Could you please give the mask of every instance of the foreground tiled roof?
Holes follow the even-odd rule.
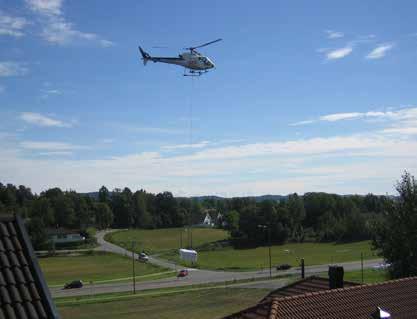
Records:
[[[0,319],[51,319],[59,318],[58,314],[53,303],[35,255],[23,222],[20,217],[0,217]]]
[[[378,306],[389,312],[392,318],[396,319],[417,318],[417,277],[411,277],[411,278],[389,281],[377,284],[362,285],[348,288],[329,290],[290,297],[282,298],[273,298],[270,311],[267,318],[272,319],[325,319],[342,318],[369,319]]]
[[[301,295],[302,294],[327,290],[329,289],[329,282],[328,278],[324,278],[316,276],[311,276],[304,279],[295,282],[291,284],[273,291],[263,298],[260,303],[269,302],[276,298],[281,298],[291,296]],[[358,286],[359,284],[354,282],[344,281],[344,288]]]
[[[303,295],[301,294],[316,292],[329,289],[329,281],[327,278],[323,278],[315,276],[312,276],[296,281],[291,284],[278,289],[273,291],[260,301],[257,305],[244,310],[224,318],[227,319],[256,319],[267,318],[270,312],[271,306],[272,301],[278,298],[282,298],[290,296]],[[345,287],[350,287],[358,285],[357,283],[349,282],[345,281],[344,283]]]

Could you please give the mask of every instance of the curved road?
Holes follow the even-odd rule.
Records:
[[[136,283],[136,291],[160,288],[164,288],[211,283],[219,283],[227,281],[257,278],[269,277],[269,269],[264,269],[259,271],[243,272],[235,272],[217,271],[198,269],[189,269],[189,276],[181,278],[170,278]],[[50,288],[53,297],[75,296],[105,293],[132,291],[133,287],[132,283],[108,283],[110,284],[85,285],[82,289],[65,290],[58,288]],[[102,231],[97,233],[97,240],[100,246],[99,250],[110,252],[118,254],[131,256],[132,253],[121,247],[108,242],[104,240],[104,235],[111,231]],[[149,262],[158,266],[175,270],[179,268],[176,264],[153,257],[149,257]],[[327,263],[326,265],[307,266],[305,269],[305,274],[310,275],[329,271]],[[356,261],[337,264],[344,267],[345,271],[348,271],[361,269],[361,265],[360,261]],[[300,273],[300,268],[298,267],[283,271],[272,270],[273,276],[280,275],[291,275]],[[370,268],[377,265],[383,261],[380,258],[373,260],[368,260],[364,261],[364,268]],[[284,284],[282,279],[275,281],[278,288]],[[137,259],[138,255],[134,253],[134,258]],[[274,286],[269,284],[269,287]]]

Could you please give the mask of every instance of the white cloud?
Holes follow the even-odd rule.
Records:
[[[25,18],[19,17],[15,17],[7,15],[1,11],[0,12],[0,35],[4,35],[16,37],[20,37],[24,35],[23,29],[24,29],[27,24],[28,26],[28,22]]]
[[[31,9],[36,12],[47,15],[59,15],[62,13],[61,8],[62,10],[63,0],[26,0],[27,3],[30,8]]]
[[[384,57],[388,51],[392,49],[394,46],[394,44],[390,43],[385,43],[387,44],[382,44],[377,47],[370,52],[366,57],[366,59],[379,59]]]
[[[19,118],[24,121],[30,124],[31,124],[44,127],[71,127],[73,123],[66,123],[61,121],[38,113],[26,112],[22,112],[24,113],[21,113]]]
[[[135,126],[123,124],[111,124],[112,126],[131,132],[142,133],[163,134],[174,135],[178,134],[182,134],[186,131],[182,129],[159,127]]]
[[[325,32],[327,33],[327,37],[328,39],[332,39],[343,38],[344,37],[344,33],[330,30],[326,30]]]
[[[162,146],[161,149],[168,150],[188,149],[193,149],[204,148],[208,146],[213,143],[206,141],[201,141],[201,142],[189,144],[182,144],[172,145]]]
[[[64,93],[60,90],[56,89],[42,89],[41,92],[41,97],[46,99],[47,98],[51,97],[52,96],[56,96],[61,95]]]
[[[65,19],[62,8],[63,6],[63,0],[26,0],[27,5],[32,11],[40,16],[42,27],[42,37],[48,42],[59,45],[67,45],[72,43],[85,41],[94,42],[103,47],[108,47],[113,45],[113,42],[102,38],[98,35],[94,33],[83,32],[76,29],[73,24]]]
[[[24,75],[27,73],[28,69],[20,63],[16,62],[6,61],[2,62],[0,62],[0,77],[20,76]]]
[[[25,184],[37,191],[53,186],[80,191],[93,191],[106,184],[108,188],[128,186],[133,189],[142,188],[154,192],[169,190],[177,194],[215,194],[233,196],[248,194],[305,192],[310,191],[327,191],[344,193],[391,192],[392,186],[403,170],[417,171],[417,163],[414,158],[417,153],[417,141],[400,138],[393,136],[366,133],[347,136],[319,137],[308,139],[256,143],[222,147],[206,150],[196,150],[188,155],[174,156],[163,156],[157,152],[145,152],[101,159],[90,160],[62,159],[63,155],[84,147],[65,143],[24,141],[20,145],[23,149],[42,152],[42,158],[24,158],[24,153],[14,152],[6,149],[0,153],[0,175],[6,180],[19,184]],[[62,156],[56,160],[53,155]]]
[[[393,127],[382,130],[383,133],[392,133],[404,135],[417,135],[417,126],[413,126],[415,127]]]
[[[297,126],[310,124],[316,122],[313,120],[303,120],[305,121],[294,122],[296,123],[291,123],[290,126]]]
[[[331,60],[340,59],[345,57],[352,53],[353,49],[353,47],[351,46],[346,46],[346,47],[333,50],[327,52],[326,55],[327,60]]]
[[[322,116],[318,119],[322,121],[327,121],[331,122],[343,120],[356,118],[362,116],[362,113],[354,112],[352,113],[341,113],[331,114],[323,116]]]
[[[73,152],[71,151],[51,151],[47,152],[41,152],[37,153],[37,155],[42,156],[49,156],[53,157],[60,156],[68,156],[73,155]]]
[[[60,142],[38,141],[24,141],[20,143],[20,145],[23,149],[32,150],[38,150],[56,152],[69,151],[82,149],[86,149],[86,147],[84,146],[75,145],[68,143]]]
[[[339,113],[329,114],[321,116],[317,119],[314,120],[302,121],[290,124],[291,126],[299,125],[303,125],[315,123],[322,121],[327,122],[333,122],[345,120],[361,119],[370,120],[379,120],[390,121],[396,123],[401,123],[400,125],[404,126],[404,124],[410,125],[412,122],[417,124],[417,107],[408,107],[395,111],[377,111],[361,112]]]

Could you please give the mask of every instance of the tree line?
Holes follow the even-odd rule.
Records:
[[[202,200],[179,197],[175,198],[169,191],[156,194],[149,193],[142,189],[132,192],[129,188],[109,190],[103,185],[96,194],[81,194],[72,190],[64,191],[58,188],[52,188],[35,195],[30,189],[21,185],[17,187],[11,184],[4,185],[0,183],[0,213],[9,213],[18,212],[27,219],[33,241],[37,246],[47,239],[46,229],[62,227],[72,229],[85,229],[92,226],[101,229],[110,227],[121,228],[160,228],[179,227],[201,223],[207,210],[215,213],[212,217],[218,226],[229,230],[234,244],[244,246],[264,245],[268,242],[281,243],[288,241],[302,242],[307,240],[326,241],[344,241],[366,239],[371,237],[371,225],[392,201],[389,197],[371,195],[362,196],[354,195],[350,196],[322,193],[307,193],[302,196],[293,193],[282,200],[266,200],[259,202],[250,197],[224,198],[206,198]]]
[[[229,231],[232,244],[243,247],[283,243],[289,241],[297,242],[312,241],[347,241],[371,239],[374,247],[385,260],[391,265],[389,269],[392,278],[417,275],[417,184],[413,176],[406,171],[396,185],[397,197],[369,195],[364,196],[354,195],[345,196],[325,193],[305,193],[302,197],[295,193],[287,196],[280,200],[265,200],[261,201],[248,197],[241,197],[227,199],[211,197],[194,199],[175,197],[169,192],[154,194],[141,190],[133,192],[128,188],[109,190],[103,185],[95,196],[53,188],[35,195],[28,187],[0,184],[0,214],[18,213],[26,219],[33,244],[37,249],[47,242],[46,228],[59,227],[85,229],[92,226],[101,229],[110,227],[123,228],[156,228],[179,227],[201,223],[206,212],[217,212],[213,217],[217,227],[222,227]]]

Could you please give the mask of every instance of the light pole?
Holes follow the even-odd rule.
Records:
[[[258,228],[267,229],[268,229],[268,242],[269,260],[269,270],[270,278],[272,278],[272,268],[271,251],[271,233],[270,226],[268,225],[258,225]]]

